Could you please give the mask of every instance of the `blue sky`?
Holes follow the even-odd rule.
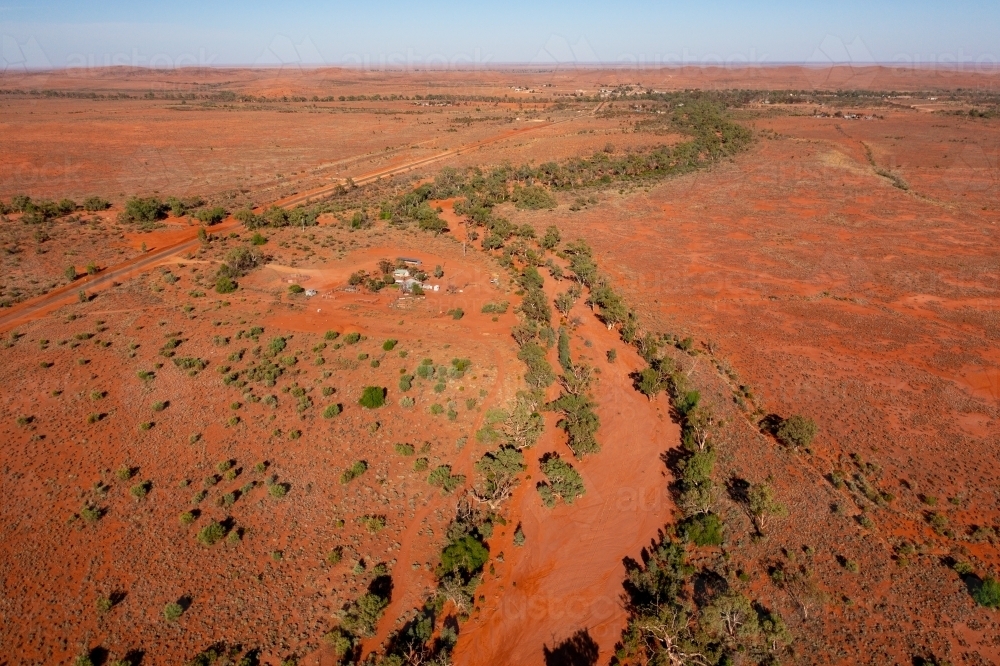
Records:
[[[901,0],[817,2],[653,1],[547,3],[512,0],[504,3],[427,1],[419,3],[381,2],[342,3],[313,1],[266,3],[253,0],[177,0],[155,3],[115,0],[82,3],[65,0],[0,0],[0,33],[4,66],[81,66],[116,64],[149,66],[257,64],[441,66],[446,65],[485,66],[504,63],[584,63],[588,62],[661,64],[694,63],[858,62],[935,63],[970,62],[1000,68],[1000,2]]]

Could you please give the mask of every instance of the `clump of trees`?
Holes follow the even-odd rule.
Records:
[[[524,457],[520,450],[512,446],[505,446],[494,451],[486,453],[476,464],[474,469],[482,475],[481,483],[473,490],[473,497],[478,501],[486,504],[495,512],[511,496],[518,483],[518,475],[525,470]]]
[[[249,209],[242,209],[235,212],[234,217],[248,229],[253,230],[266,227],[277,228],[292,226],[306,227],[317,226],[320,210],[315,207],[297,207],[291,210],[287,210],[276,206],[272,206],[258,215]]]
[[[619,663],[655,663],[685,665],[722,665],[751,660],[758,663],[777,663],[786,654],[792,638],[781,616],[733,589],[709,590],[707,594],[689,597],[687,590],[697,570],[688,563],[684,543],[669,535],[640,563],[630,559],[627,563],[626,602],[629,620],[616,655]]]
[[[168,206],[156,197],[131,197],[126,202],[123,210],[119,215],[120,222],[138,225],[142,228],[152,228],[160,220],[166,217]]]
[[[545,505],[550,508],[554,507],[557,501],[561,499],[568,504],[572,504],[577,498],[583,496],[586,492],[582,478],[574,468],[556,454],[549,454],[541,459],[541,470],[546,477],[545,481],[538,483],[536,487]]]
[[[523,187],[515,183],[511,197],[516,207],[522,209],[536,210],[545,209],[554,209],[557,205],[557,201],[547,190],[542,187],[535,185],[528,185]]]
[[[230,250],[225,257],[225,262],[221,265],[216,274],[216,283],[215,288],[218,293],[230,293],[236,290],[238,286],[237,279],[245,275],[266,262],[266,256],[254,246],[240,246]]]
[[[27,224],[41,224],[56,218],[67,216],[76,211],[78,207],[73,200],[65,198],[57,202],[49,200],[34,200],[28,195],[15,195],[8,206],[0,201],[0,214],[4,215],[10,212],[17,212],[22,213],[21,221]]]
[[[205,204],[204,200],[200,197],[196,196],[182,199],[177,197],[168,197],[166,201],[166,205],[169,209],[171,215],[175,217],[182,217],[191,211],[201,207]]]

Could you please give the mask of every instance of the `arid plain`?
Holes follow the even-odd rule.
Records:
[[[995,74],[951,70],[783,67],[745,69],[394,71],[326,70],[90,70],[0,77],[0,203],[0,383],[2,487],[0,634],[11,663],[247,663],[524,664],[757,663],[1000,664],[1000,541],[1000,95]]]

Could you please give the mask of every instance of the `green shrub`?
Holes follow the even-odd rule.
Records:
[[[361,518],[361,522],[366,528],[369,533],[375,534],[385,528],[386,524],[386,520],[385,516],[377,515],[366,515]]]
[[[332,330],[328,330],[324,335],[324,339],[330,341],[335,340],[340,336],[339,332]]]
[[[179,519],[182,525],[186,526],[192,524],[195,520],[195,515],[190,511],[185,511],[180,514]]]
[[[484,544],[472,536],[466,535],[448,545],[441,553],[440,574],[457,573],[462,574],[467,578],[476,574],[485,564],[489,558],[489,552]]]
[[[224,538],[226,534],[225,528],[218,522],[213,520],[213,521],[201,529],[197,535],[197,540],[203,545],[207,547],[211,547]]]
[[[127,200],[121,217],[122,221],[147,225],[166,217],[167,207],[158,199],[153,197],[147,198],[133,197]]]
[[[345,344],[352,345],[358,343],[361,339],[361,334],[356,332],[352,332],[345,335],[344,340]]]
[[[144,481],[135,485],[130,488],[130,493],[137,501],[145,498],[148,494],[152,485],[150,481]]]
[[[353,634],[361,636],[372,636],[383,612],[388,605],[388,600],[373,593],[367,593],[362,595],[345,610],[342,615],[342,625],[344,629]]]
[[[226,294],[234,292],[238,287],[237,283],[227,276],[219,276],[215,285],[215,292],[222,294]]]
[[[280,499],[286,496],[288,492],[288,485],[283,483],[274,483],[269,487],[268,491],[271,496],[277,499]]]
[[[436,487],[441,488],[443,492],[448,493],[453,491],[465,481],[465,475],[452,475],[450,465],[442,465],[433,470],[428,477],[428,483]]]
[[[88,212],[98,212],[106,210],[110,206],[110,202],[98,196],[90,196],[84,200],[83,205],[84,210]]]
[[[503,314],[507,312],[509,305],[509,301],[500,301],[498,302],[489,302],[483,305],[481,312],[485,314]]]
[[[383,343],[382,347],[384,351],[392,351],[398,343],[398,341],[394,339],[388,339]]]
[[[415,447],[410,444],[400,443],[396,443],[394,446],[395,452],[400,455],[407,456],[411,456],[415,454]]]
[[[414,376],[409,374],[405,374],[400,377],[398,386],[401,392],[405,392],[410,390]]]
[[[352,466],[343,472],[340,478],[340,483],[346,485],[363,474],[368,470],[368,466],[366,462],[362,460],[360,460],[353,463]]]
[[[172,602],[165,605],[163,612],[164,618],[169,622],[174,622],[182,616],[185,610],[178,602]]]
[[[523,531],[521,524],[518,524],[515,530],[513,537],[513,542],[515,546],[520,547],[524,545],[526,541],[526,537]]]
[[[973,592],[973,598],[979,605],[990,608],[1000,608],[1000,582],[988,575]]]
[[[552,209],[556,207],[557,203],[554,197],[547,192],[543,187],[532,185],[522,187],[515,185],[512,197],[517,208],[534,210],[547,209]]]
[[[414,471],[424,471],[428,468],[429,462],[427,458],[422,457],[415,460],[413,467]]]
[[[816,424],[812,419],[796,414],[782,421],[776,431],[776,436],[779,441],[790,448],[808,447],[811,443],[817,433],[818,429]]]
[[[361,398],[359,400],[360,405],[368,409],[375,409],[384,406],[387,391],[384,387],[372,386],[368,386],[364,388]]]
[[[194,372],[198,372],[204,369],[208,365],[207,361],[193,357],[177,357],[172,359],[173,362],[176,367],[183,370],[193,370]]]
[[[722,545],[724,538],[724,526],[721,520],[714,514],[709,513],[690,517],[682,522],[678,527],[678,531],[681,537],[690,541],[699,546],[713,546]]]
[[[323,412],[323,417],[329,419],[337,416],[341,413],[342,409],[340,404],[330,404]]]
[[[305,290],[303,287],[297,284],[293,284],[288,287],[289,294],[295,295],[303,293]]]
[[[96,523],[103,515],[103,511],[97,507],[87,504],[82,507],[79,515],[84,521],[90,524]]]
[[[225,208],[219,206],[211,208],[205,209],[198,211],[195,216],[199,221],[208,226],[212,226],[221,222],[225,219],[227,212]]]

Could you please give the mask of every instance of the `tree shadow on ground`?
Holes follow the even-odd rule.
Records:
[[[599,648],[597,644],[589,634],[589,629],[580,629],[575,634],[559,643],[551,649],[543,645],[543,653],[546,666],[595,666],[598,660]]]

